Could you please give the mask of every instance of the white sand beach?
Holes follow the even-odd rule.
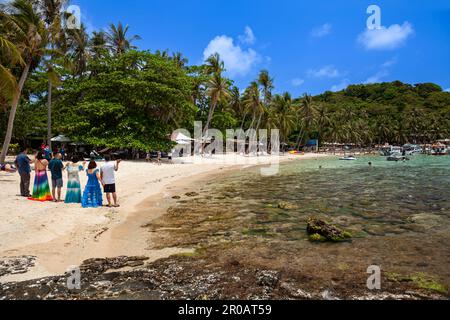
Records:
[[[80,205],[59,203],[37,203],[18,196],[19,190],[19,175],[0,172],[0,188],[1,192],[0,203],[0,258],[26,256],[36,256],[36,265],[25,274],[8,275],[0,278],[0,282],[22,281],[64,273],[71,266],[78,265],[86,259],[95,258],[115,257],[123,255],[130,256],[146,256],[152,261],[185,251],[177,248],[169,248],[162,250],[152,250],[148,232],[141,227],[164,212],[144,210],[151,201],[164,201],[164,197],[170,197],[170,190],[177,184],[187,185],[201,175],[217,173],[226,170],[238,170],[249,166],[223,163],[218,164],[211,160],[206,160],[204,164],[194,164],[187,161],[183,164],[165,164],[159,165],[137,161],[125,161],[120,164],[120,169],[116,176],[120,208],[83,209]],[[305,155],[287,155],[282,157],[282,161],[290,161],[296,159],[310,159],[327,155],[307,154]],[[80,174],[82,189],[86,182],[85,174]],[[268,162],[269,158],[259,157],[259,163]]]

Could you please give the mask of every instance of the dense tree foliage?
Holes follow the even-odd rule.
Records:
[[[118,56],[111,56],[97,62],[95,75],[79,79],[71,79],[66,81],[63,88],[58,94],[59,98],[55,107],[57,114],[57,131],[66,133],[78,141],[86,142],[93,145],[111,147],[129,147],[145,150],[167,150],[170,146],[167,136],[174,130],[194,121],[196,111],[191,99],[192,78],[187,75],[185,70],[179,68],[173,61],[169,61],[147,52],[132,51]]]
[[[437,85],[430,83],[411,85],[396,81],[396,82],[365,85],[351,85],[347,89],[337,93],[327,92],[314,98],[314,104],[326,110],[327,117],[326,124],[335,123],[328,127],[322,125],[316,126],[315,131],[325,133],[325,139],[331,142],[338,140],[345,142],[353,142],[357,144],[366,145],[374,143],[429,143],[441,138],[448,138],[450,134],[450,93],[444,91]]]

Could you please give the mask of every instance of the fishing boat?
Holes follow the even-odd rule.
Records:
[[[431,155],[436,156],[442,156],[447,155],[449,154],[449,150],[447,149],[446,145],[442,144],[439,143],[432,146]]]
[[[385,146],[380,149],[380,155],[385,157],[397,155],[402,155],[403,151],[404,150],[400,147],[396,146],[392,146],[388,145],[390,146]]]
[[[424,151],[422,147],[418,145],[414,144],[407,144],[403,146],[403,149],[406,155],[409,156],[418,155],[423,153]]]
[[[355,161],[358,159],[354,156],[344,156],[346,157],[342,157],[338,160],[343,161]]]
[[[392,155],[387,157],[387,161],[391,161],[395,162],[402,161],[407,161],[411,160],[407,157],[402,155]]]

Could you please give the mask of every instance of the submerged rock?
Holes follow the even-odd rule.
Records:
[[[284,201],[280,201],[278,204],[278,208],[280,209],[287,210],[292,210],[299,209],[299,208],[296,204]]]
[[[199,196],[199,193],[195,192],[189,192],[185,194],[187,197],[194,197]]]
[[[438,215],[426,213],[420,213],[422,214],[417,214],[413,215],[407,219],[408,221],[409,222],[420,226],[426,229],[429,229],[440,226],[442,222],[442,217]]]
[[[307,231],[309,235],[310,241],[320,242],[329,241],[334,242],[338,242],[350,239],[352,236],[349,232],[343,231],[334,226],[329,224],[323,220],[312,218],[308,219]]]

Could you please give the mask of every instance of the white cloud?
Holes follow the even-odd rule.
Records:
[[[371,76],[362,83],[365,84],[369,84],[378,83],[382,82],[382,80],[390,75],[389,70],[390,67],[394,66],[397,62],[398,61],[397,57],[395,57],[381,64],[379,71],[374,75]]]
[[[334,66],[330,65],[323,67],[319,69],[314,69],[308,70],[307,75],[312,78],[335,78],[340,76],[341,74]]]
[[[365,84],[369,84],[378,83],[382,81],[382,79],[388,76],[389,76],[389,72],[385,70],[381,70],[374,75],[368,78],[364,83]]]
[[[448,88],[444,90],[446,92],[450,92],[450,88]]]
[[[321,26],[316,28],[311,31],[311,36],[316,37],[322,37],[326,36],[330,34],[332,30],[332,26],[330,23],[326,23]]]
[[[240,42],[244,44],[251,45],[252,45],[256,42],[256,38],[252,29],[248,26],[246,26],[244,35],[242,35],[238,37]]]
[[[349,80],[347,79],[343,79],[340,83],[332,86],[330,90],[333,92],[336,92],[341,91],[345,89],[349,86]]]
[[[380,66],[383,68],[388,68],[396,64],[398,60],[396,57],[393,58],[387,61]]]
[[[370,30],[368,29],[358,36],[358,40],[366,49],[371,50],[389,50],[397,48],[401,46],[405,43],[408,38],[414,34],[414,29],[412,25],[408,22],[404,22],[403,25],[394,24],[387,28],[383,27],[376,29]]]
[[[210,42],[204,51],[203,56],[205,60],[213,54],[218,53],[223,61],[224,61],[225,67],[230,76],[245,76],[260,59],[259,54],[254,50],[250,48],[246,50],[242,49],[239,45],[235,45],[233,38],[223,35],[222,36],[218,36],[212,40]]]
[[[295,79],[292,79],[291,83],[294,87],[298,87],[303,85],[306,82],[302,79],[298,78],[293,78]]]

